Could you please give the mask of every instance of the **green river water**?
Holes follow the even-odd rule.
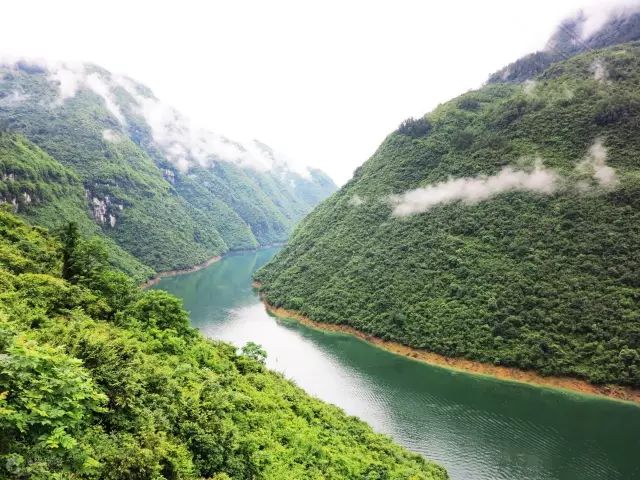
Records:
[[[251,285],[251,274],[273,256],[277,248],[231,255],[203,270],[181,276],[165,278],[156,286],[182,298],[195,326],[208,336],[225,340],[240,346],[251,340],[261,344],[268,352],[267,366],[283,373],[311,394],[336,405],[368,422],[375,430],[389,435],[407,448],[434,460],[446,467],[453,480],[640,480],[640,407],[630,404],[497,380],[431,366],[387,352],[347,335],[317,331],[290,321],[281,321],[267,314]]]

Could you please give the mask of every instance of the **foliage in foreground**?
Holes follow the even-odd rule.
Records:
[[[105,268],[105,253],[96,240],[82,240],[75,225],[67,226],[58,241],[41,229],[28,226],[13,215],[0,210],[0,477],[11,479],[262,479],[446,479],[444,469],[404,450],[357,419],[344,414],[340,409],[312,398],[280,375],[264,368],[264,353],[258,345],[248,344],[241,355],[230,345],[205,339],[188,324],[188,316],[178,299],[162,291],[140,291],[127,276]]]
[[[640,96],[640,47],[635,43],[582,55],[554,65],[529,84],[489,85],[442,105],[423,119],[407,121],[384,141],[376,153],[356,171],[352,181],[314,210],[296,229],[287,247],[255,275],[270,303],[297,310],[317,321],[346,324],[383,338],[448,355],[538,371],[543,374],[571,375],[597,383],[614,383],[640,387]],[[550,195],[511,191],[475,204],[457,202],[438,204],[428,211],[403,218],[394,217],[389,196],[455,178],[494,175],[506,166],[528,170],[541,162],[561,175],[563,186]],[[580,166],[592,145],[600,140],[607,149],[607,165],[616,170],[619,184],[603,189]],[[607,75],[599,77],[594,65]]]

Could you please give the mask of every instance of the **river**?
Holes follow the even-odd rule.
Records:
[[[268,315],[251,285],[251,274],[273,256],[277,248],[230,255],[203,270],[179,276],[164,278],[154,287],[166,290],[183,299],[194,325],[207,335],[241,346],[250,340],[261,344],[268,353],[267,366],[281,372],[311,394],[336,405],[368,422],[375,430],[389,435],[402,445],[445,466],[453,480],[640,480],[640,407],[626,403],[515,383],[444,369],[392,354],[345,334],[316,331],[292,321],[283,321]]]

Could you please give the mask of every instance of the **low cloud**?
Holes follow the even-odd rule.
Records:
[[[77,92],[81,87],[85,79],[84,66],[80,65],[71,66],[62,65],[52,68],[49,78],[52,82],[58,85],[59,95],[57,103],[60,104],[66,100],[66,99],[74,97]]]
[[[360,206],[364,204],[365,203],[365,199],[363,199],[360,195],[356,194],[354,194],[349,200],[349,205],[354,206]]]
[[[538,81],[529,79],[524,82],[523,89],[525,95],[533,97],[535,96],[535,90],[537,86],[537,82]]]
[[[117,119],[120,124],[126,125],[126,120],[114,97],[110,78],[103,78],[103,75],[97,72],[89,72],[84,64],[74,63],[62,63],[58,64],[51,64],[47,66],[49,72],[48,79],[57,86],[59,95],[56,104],[60,105],[66,100],[75,96],[80,89],[86,88],[102,98],[108,111]]]
[[[116,90],[120,88],[127,92],[132,102],[131,107],[148,123],[154,141],[168,159],[178,170],[185,172],[194,167],[209,167],[219,160],[260,171],[273,171],[285,177],[293,173],[305,178],[311,178],[311,173],[308,167],[255,140],[241,141],[233,141],[221,135],[193,126],[186,116],[155,98],[148,89],[140,86],[127,77],[108,73],[91,66],[79,63],[26,59],[15,57],[0,57],[0,63],[9,68],[45,74],[58,93],[54,106],[59,106],[82,90],[88,89],[103,99],[106,108],[121,125],[126,126],[127,122],[120,103],[115,95]],[[121,140],[117,133],[110,131],[102,131],[103,140],[111,142]],[[18,96],[4,98],[5,102],[23,100]]]
[[[460,201],[467,204],[475,204],[505,192],[512,191],[527,191],[548,194],[552,193],[556,190],[559,177],[554,171],[538,165],[534,170],[529,172],[506,167],[496,175],[467,178],[452,179],[422,188],[415,189],[392,197],[391,201],[394,206],[392,215],[401,217],[425,212],[437,205]]]
[[[217,161],[225,161],[258,171],[285,170],[292,171],[306,178],[310,178],[309,168],[297,165],[284,155],[257,141],[238,142],[206,130],[195,128],[186,117],[173,108],[152,97],[142,95],[130,84],[125,88],[133,97],[138,106],[138,112],[150,126],[154,141],[161,147],[170,161],[183,173],[192,167],[208,167]]]
[[[599,31],[606,23],[615,18],[628,16],[632,14],[640,11],[640,5],[637,0],[601,0],[581,10],[578,15],[581,23],[579,33],[582,40],[586,40]]]
[[[593,74],[594,79],[602,83],[607,83],[609,77],[607,69],[604,63],[601,59],[596,59],[591,64],[590,68]]]
[[[608,188],[613,188],[617,186],[619,182],[618,177],[614,169],[606,164],[607,156],[607,150],[604,146],[601,139],[597,139],[590,148],[586,156],[577,166],[578,171],[586,173],[592,176],[598,183],[601,187]]]
[[[122,124],[126,124],[126,121],[112,94],[111,87],[103,80],[99,74],[95,73],[91,73],[86,77],[85,82],[89,89],[104,99],[105,105],[111,114]]]
[[[102,139],[108,142],[115,143],[121,142],[122,138],[118,133],[110,129],[106,129],[102,131]]]
[[[208,167],[217,160],[224,160],[253,168],[257,170],[269,170],[269,165],[260,158],[256,158],[247,154],[240,144],[231,141],[222,136],[207,131],[194,128],[187,118],[171,107],[155,99],[137,94],[134,97],[138,106],[138,111],[151,128],[151,132],[154,140],[164,151],[169,160],[181,171],[186,172],[191,166]]]
[[[524,191],[548,195],[566,186],[573,188],[579,192],[591,191],[593,187],[589,181],[582,179],[571,184],[568,177],[563,176],[553,169],[544,168],[539,160],[532,171],[517,170],[512,167],[505,167],[495,175],[454,179],[415,189],[390,197],[394,216],[402,217],[425,212],[438,205],[459,202],[472,205],[486,200],[505,192]],[[581,174],[590,176],[601,188],[610,189],[614,188],[620,183],[615,170],[606,164],[607,152],[601,139],[597,139],[589,149],[585,156],[576,166],[576,171]]]
[[[17,90],[13,90],[10,94],[0,99],[0,105],[7,107],[8,106],[14,106],[18,105],[22,103],[29,98],[29,96]]]

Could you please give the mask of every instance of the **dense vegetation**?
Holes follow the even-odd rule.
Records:
[[[36,146],[20,135],[0,133],[0,203],[12,204],[17,213],[24,216],[34,223],[51,228],[55,228],[72,221],[77,222],[85,236],[100,234],[100,227],[87,214],[90,208],[80,179],[73,171],[65,167]],[[112,265],[117,269],[128,272],[136,279],[143,279],[148,277],[154,272],[107,237],[103,238]]]
[[[553,65],[530,83],[489,84],[442,105],[422,119],[408,121],[386,139],[372,158],[360,167],[348,184],[314,210],[296,229],[287,247],[256,274],[269,303],[299,311],[318,321],[347,324],[377,336],[448,355],[586,379],[598,383],[612,383],[640,387],[640,95],[640,46],[636,43],[583,54]],[[392,215],[392,195],[456,178],[498,174],[505,167],[528,170],[541,163],[562,178],[562,186],[550,194],[510,190],[477,203],[449,202],[434,205],[430,210],[401,218]],[[614,169],[619,183],[603,188],[581,166],[598,139],[607,148],[606,165]]]
[[[12,214],[0,210],[0,477],[10,479],[232,479],[446,479],[446,473],[439,467],[399,447],[358,420],[308,395],[278,374],[265,370],[263,349],[250,343],[239,353],[230,345],[206,339],[188,325],[188,317],[179,300],[162,291],[140,291],[128,276],[108,269],[105,249],[97,237],[85,239],[75,224],[67,224],[56,239],[39,227],[30,227]]]
[[[107,237],[114,264],[138,278],[148,277],[151,271],[190,267],[228,250],[249,248],[285,241],[293,225],[317,203],[336,189],[334,183],[320,171],[314,170],[307,176],[296,173],[283,164],[278,168],[262,170],[217,157],[209,151],[199,152],[207,161],[191,159],[185,152],[184,159],[175,160],[174,150],[185,151],[194,140],[175,112],[158,102],[148,88],[94,66],[85,66],[77,70],[19,62],[0,67],[0,131],[12,134],[0,146],[0,156],[5,157],[4,172],[13,176],[0,178],[2,201],[20,203],[17,213],[48,227],[57,227],[72,219],[81,223],[85,231],[98,232]],[[256,143],[260,155],[277,160],[274,152],[265,145]],[[168,112],[176,117],[158,126],[158,114],[163,121]],[[176,139],[172,144],[160,144],[164,136]],[[181,168],[181,160],[190,161],[191,169]],[[43,175],[32,176],[34,168]],[[29,205],[25,205],[26,194],[30,195]],[[69,86],[76,86],[76,91],[68,92]]]

